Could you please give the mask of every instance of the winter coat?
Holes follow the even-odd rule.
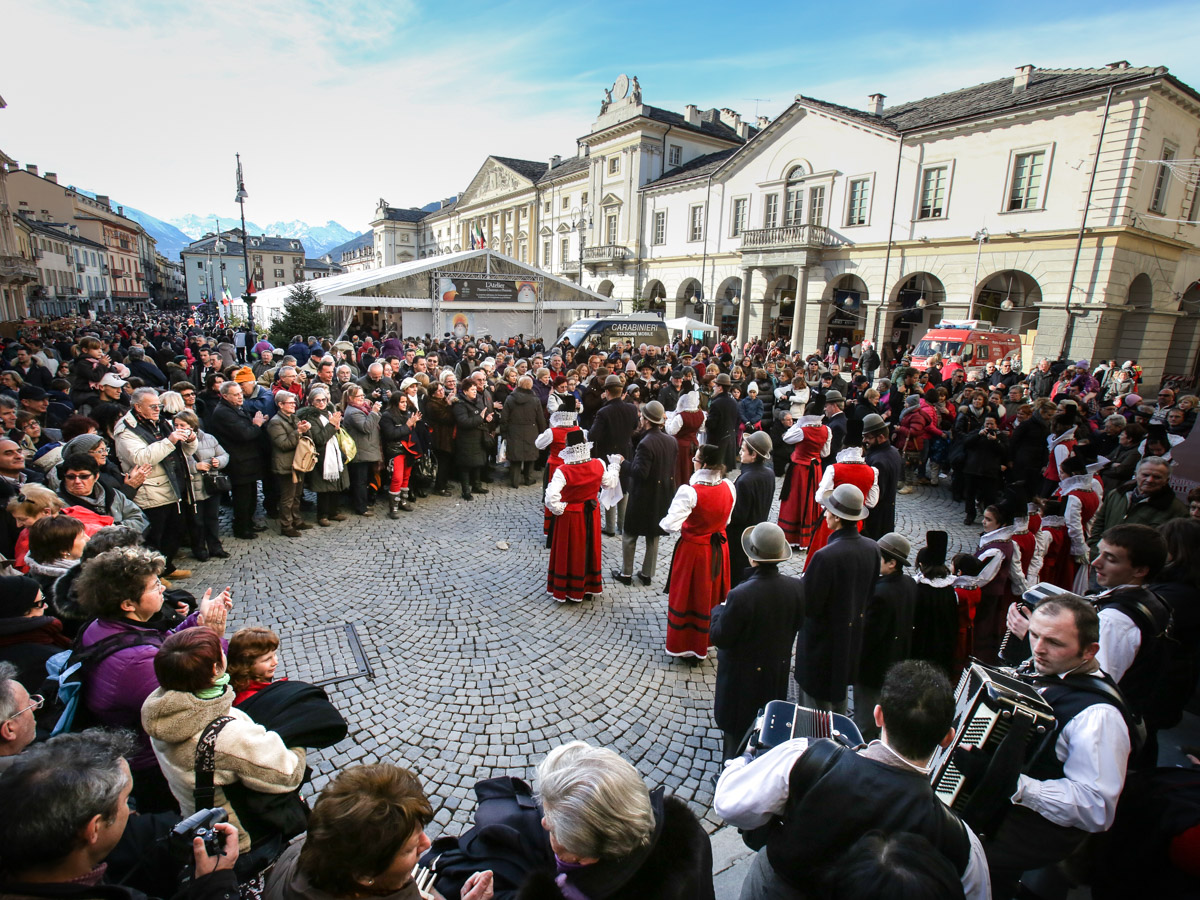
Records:
[[[374,410],[367,412],[358,407],[348,405],[344,411],[343,426],[354,439],[357,450],[353,463],[379,462],[382,458],[382,449],[379,432],[380,412]]]
[[[877,690],[881,688],[886,672],[892,664],[909,658],[913,640],[913,626],[917,596],[917,584],[900,569],[892,574],[878,577],[865,611],[862,656],[857,683]]]
[[[1009,462],[1009,453],[1006,439],[1001,433],[991,439],[978,430],[964,439],[965,460],[963,471],[970,476],[999,480],[1003,474],[1002,467]]]
[[[1128,482],[1117,489],[1107,492],[1092,524],[1089,541],[1090,548],[1093,555],[1097,552],[1099,542],[1105,531],[1118,524],[1144,524],[1156,528],[1167,521],[1188,516],[1188,506],[1177,497],[1171,488],[1167,486],[1137,503],[1133,503],[1134,482]]]
[[[1101,477],[1106,491],[1111,491],[1133,478],[1137,463],[1142,458],[1138,448],[1135,444],[1127,447],[1118,443],[1117,447],[1109,455],[1110,462],[1101,472]]]
[[[881,446],[873,446],[864,453],[866,463],[877,469],[878,475],[879,499],[864,522],[862,534],[876,540],[896,529],[896,496],[903,474],[903,459],[898,449],[889,443]]]
[[[928,406],[923,402],[914,408],[907,408],[901,418],[900,424],[896,427],[894,441],[902,451],[915,452],[923,451],[925,440],[943,434],[936,426],[936,416]]]
[[[795,679],[804,691],[818,700],[839,703],[846,698],[846,687],[857,679],[863,641],[863,616],[880,569],[881,555],[874,541],[861,536],[852,524],[832,533],[826,546],[816,551],[808,561],[803,581],[805,590],[805,619],[796,650]]]
[[[174,444],[163,434],[169,434],[170,424],[161,419],[158,425],[158,435],[151,431],[152,425],[139,421],[132,410],[119,420],[114,430],[115,449],[123,467],[127,472],[139,465],[149,465],[153,467],[135,496],[135,502],[143,510],[164,506],[189,499],[190,479],[187,464],[176,452],[188,455],[194,454],[196,447],[195,437],[191,441]]]
[[[658,524],[667,513],[676,491],[675,472],[678,442],[658,427],[649,429],[638,443],[632,459],[625,459],[621,465],[622,483],[628,485],[628,502],[625,515],[624,535],[657,536],[663,534]]]
[[[749,562],[741,543],[741,534],[747,528],[768,521],[776,485],[775,471],[769,462],[757,459],[741,466],[736,482],[736,499],[726,530],[728,541],[731,586],[737,586],[744,580],[749,570]]]
[[[762,401],[756,396],[745,396],[739,403],[739,411],[742,424],[748,427],[761,425],[764,409]]]
[[[262,429],[253,423],[252,416],[244,407],[235,407],[223,398],[213,411],[208,430],[229,453],[230,459],[227,472],[233,484],[246,484],[254,482],[263,477],[263,463],[260,445]]]
[[[730,591],[725,601],[713,609],[709,628],[710,642],[718,648],[718,665],[715,695],[715,723],[724,731],[741,735],[751,726],[758,710],[770,700],[787,698],[787,680],[796,633],[804,621],[805,591],[801,579],[781,574],[776,564],[752,568],[749,578]],[[731,536],[731,540],[740,540],[740,534]]]
[[[510,462],[532,462],[538,458],[539,452],[533,441],[548,427],[547,417],[541,404],[533,391],[522,388],[515,388],[505,400],[499,430],[507,442],[507,457]]]
[[[1047,423],[1035,413],[1027,420],[1016,425],[1009,440],[1009,451],[1015,476],[1019,478],[1025,478],[1027,472],[1039,476],[1047,461],[1047,445],[1046,440],[1049,430]]]
[[[62,621],[50,615],[14,616],[0,618],[0,661],[11,663],[16,669],[15,679],[32,692],[36,692],[46,679],[45,661],[51,656],[70,646],[70,639],[64,634]]]
[[[550,394],[553,390],[553,382],[545,383],[538,379],[535,379],[532,388],[532,393],[538,401],[545,412]]]
[[[451,403],[445,399],[439,398],[431,398],[428,403],[427,418],[432,430],[432,446],[435,451],[446,453],[453,453],[454,447],[455,420]]]
[[[638,426],[639,416],[637,408],[622,398],[610,399],[597,411],[588,437],[593,443],[591,457],[607,461],[607,456],[615,453],[631,460],[633,456],[632,435]]]
[[[216,461],[218,465],[215,472],[223,474],[229,465],[230,456],[213,435],[202,430],[197,432],[196,451],[193,458],[195,463],[200,463]],[[193,467],[191,476],[193,495],[197,501],[207,500],[210,496],[204,486],[204,473]],[[215,471],[210,468],[210,472]]]
[[[299,420],[296,414],[289,415],[279,412],[265,426],[271,445],[271,472],[276,475],[291,475],[292,465],[299,439],[299,432],[297,428]]]
[[[297,417],[310,423],[309,436],[316,446],[318,457],[316,465],[309,475],[309,485],[315,493],[339,492],[349,487],[349,474],[343,460],[342,470],[336,479],[328,480],[323,477],[326,452],[342,453],[337,447],[329,448],[329,440],[334,437],[338,429],[329,418],[331,410],[329,406],[324,413],[314,407],[309,406],[297,411]]]
[[[99,483],[94,485],[92,493],[84,498],[70,494],[62,484],[57,495],[69,506],[77,506],[82,507],[98,515],[111,517],[113,525],[124,525],[141,533],[145,531],[149,523],[141,508],[121,492],[103,484]]]
[[[151,626],[129,619],[94,619],[84,630],[78,639],[80,647],[85,648],[113,635],[121,633],[137,634],[148,643],[124,648],[102,660],[85,682],[82,693],[82,703],[89,716],[98,723],[108,727],[133,729],[138,735],[137,749],[128,757],[131,768],[137,770],[154,766],[155,758],[148,739],[141,727],[141,711],[143,702],[158,686],[153,662],[158,650],[170,633],[197,625],[197,617],[194,613],[172,631],[161,631]]]
[[[482,467],[486,464],[489,447],[489,424],[483,419],[488,409],[486,401],[482,394],[478,393],[473,401],[464,395],[460,395],[457,401],[450,406],[455,420],[456,432],[454,444],[455,459],[459,466],[466,469]]]
[[[288,749],[278,735],[265,729],[233,705],[234,691],[227,685],[220,697],[206,701],[191,693],[157,688],[147,697],[141,708],[141,723],[150,740],[160,767],[185,817],[196,811],[194,799],[195,779],[194,767],[197,741],[207,725],[219,717],[228,716],[234,719],[223,727],[216,739],[214,781],[216,788],[214,804],[225,807],[231,824],[239,828],[239,846],[243,853],[250,849],[250,836],[239,824],[235,810],[226,798],[221,786],[239,783],[253,791],[275,794],[287,793],[299,787],[305,775],[306,755],[304,749]]]

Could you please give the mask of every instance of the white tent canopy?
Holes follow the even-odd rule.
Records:
[[[343,309],[347,322],[355,310],[403,310],[405,333],[414,334],[430,331],[434,317],[433,276],[443,273],[487,278],[541,280],[539,301],[546,320],[543,329],[550,341],[556,336],[560,311],[619,311],[620,302],[488,248],[441,255],[376,269],[353,272],[307,282],[326,307]],[[532,333],[534,302],[495,303],[457,299],[439,304],[440,317],[468,317],[473,330],[487,330],[494,334]],[[281,313],[293,286],[282,286],[265,290],[256,295],[256,310],[265,324]]]
[[[678,318],[664,320],[665,326],[670,329],[688,332],[718,332],[717,328],[704,322],[687,317],[680,317]]]

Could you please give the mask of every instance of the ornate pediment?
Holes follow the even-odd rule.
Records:
[[[612,193],[607,193],[602,199],[600,203],[601,208],[620,205],[624,204],[622,198]]]
[[[572,229],[566,222],[560,223],[557,229],[558,233],[569,233]]]
[[[458,204],[459,208],[483,201],[492,200],[533,188],[533,182],[497,160],[489,157],[460,198]]]

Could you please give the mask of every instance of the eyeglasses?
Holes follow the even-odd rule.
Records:
[[[143,407],[150,410],[161,410],[162,408],[161,404],[147,404]]]
[[[37,710],[43,707],[45,700],[42,695],[34,694],[30,694],[29,698],[31,702],[29,706],[23,708],[7,718],[5,721],[17,718],[25,712],[31,710]]]
[[[96,477],[94,473],[87,472],[83,473],[71,473],[69,472],[64,475],[64,480],[73,481],[84,481]]]

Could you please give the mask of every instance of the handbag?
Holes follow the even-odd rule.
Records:
[[[335,435],[338,445],[341,450],[346,463],[352,462],[357,453],[357,446],[352,436],[343,428],[339,427]]]
[[[210,496],[221,494],[230,491],[232,487],[231,480],[227,474],[212,471],[202,473],[202,481],[204,489]]]

